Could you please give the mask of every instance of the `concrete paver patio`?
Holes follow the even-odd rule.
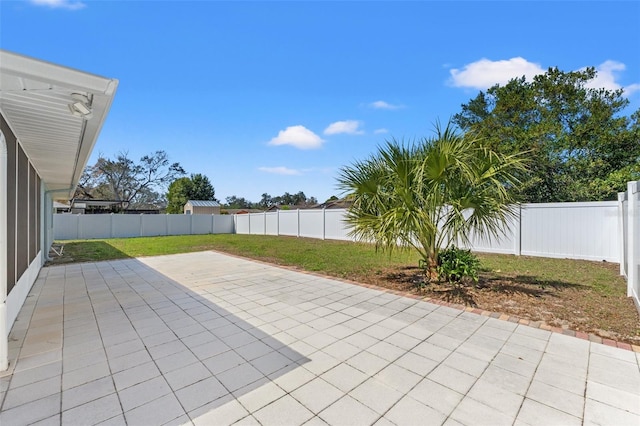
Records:
[[[42,424],[219,425],[226,424],[307,425],[409,425],[426,424],[467,425],[640,424],[640,357],[632,352],[350,284],[211,252],[195,253],[43,268],[10,334],[11,370],[0,374],[0,425]]]

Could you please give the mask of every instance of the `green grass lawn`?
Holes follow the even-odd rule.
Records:
[[[392,254],[377,252],[372,245],[349,242],[287,237],[226,234],[211,235],[192,235],[73,241],[65,241],[63,261],[84,262],[170,254],[209,250],[216,250],[282,265],[292,266],[333,276],[357,280],[364,275],[379,274],[391,268],[418,265],[418,257],[415,252],[396,251]],[[485,274],[507,275],[534,282],[542,286],[564,284],[586,286],[601,294],[612,295],[621,293],[620,284],[623,280],[617,274],[614,265],[604,265],[599,262],[493,254],[479,254]]]
[[[633,302],[626,295],[626,281],[619,276],[619,266],[612,263],[493,254],[477,254],[481,261],[480,286],[420,285],[423,275],[418,267],[418,255],[411,251],[397,251],[391,254],[376,251],[373,245],[349,242],[290,237],[220,234],[75,241],[66,241],[55,243],[65,246],[63,256],[52,260],[52,264],[72,262],[96,261],[213,250],[377,286],[506,314],[557,327],[564,327],[634,344],[640,344],[640,322]]]

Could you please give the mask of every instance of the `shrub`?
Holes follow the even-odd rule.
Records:
[[[471,280],[478,283],[478,271],[480,267],[480,260],[469,250],[460,249],[453,246],[439,253],[438,270],[440,279],[449,282],[461,282],[464,280]]]

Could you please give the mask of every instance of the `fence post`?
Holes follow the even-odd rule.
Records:
[[[297,237],[300,237],[300,210],[298,207],[297,212]]]
[[[280,210],[276,208],[276,213],[277,215],[276,220],[277,218],[276,231],[276,235],[279,236],[280,236]]]
[[[624,225],[626,212],[624,208],[624,203],[627,199],[627,192],[618,192],[618,223],[619,245],[619,253],[620,275],[626,276],[626,267],[627,257],[626,259],[627,235],[626,230]]]
[[[144,234],[144,229],[143,218],[143,214],[140,214],[139,217],[140,218],[139,223],[139,231],[141,238]]]
[[[517,217],[515,223],[514,236],[514,240],[515,248],[514,246],[515,256],[521,256],[522,242],[521,240],[522,236],[522,204],[518,204],[518,212]]]
[[[324,206],[322,209],[322,240],[325,240],[326,238],[326,209]]]
[[[114,226],[113,219],[114,213],[110,213],[110,238],[115,238],[114,235]]]
[[[211,229],[211,234],[214,234],[215,232],[215,214],[212,214]]]
[[[639,274],[640,264],[638,266],[640,253],[636,252],[637,245],[640,245],[638,233],[640,233],[640,212],[638,208],[638,203],[640,203],[640,181],[635,182],[628,182],[627,186],[628,190],[627,207],[627,262],[627,296],[633,297],[637,307],[640,302],[639,298],[640,284],[640,278]]]
[[[76,233],[77,231],[77,239],[83,239],[82,236],[82,229],[81,222],[80,217],[81,219],[81,215],[79,212],[77,216],[78,217],[77,222]]]
[[[169,213],[165,213],[164,216],[164,225],[163,236],[168,236],[169,232],[169,219],[170,221]]]

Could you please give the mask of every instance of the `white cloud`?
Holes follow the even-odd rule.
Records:
[[[77,10],[85,8],[86,4],[80,1],[62,0],[29,0],[32,4],[40,6],[46,6],[52,8],[59,8],[71,10]]]
[[[274,174],[285,175],[299,175],[303,174],[298,170],[294,169],[292,169],[282,166],[278,166],[280,167],[259,167],[258,170],[268,173]]]
[[[397,105],[391,104],[381,100],[368,104],[369,107],[376,109],[382,109],[393,110],[403,108],[403,106],[401,105]]]
[[[346,120],[344,121],[339,121],[332,123],[324,130],[324,134],[329,135],[345,133],[347,134],[358,135],[364,134],[364,131],[359,128],[362,124],[360,121],[352,120]]]
[[[458,87],[466,87],[484,90],[489,88],[496,84],[504,85],[512,79],[524,76],[530,81],[535,75],[544,74],[545,70],[537,63],[530,62],[520,57],[516,57],[508,60],[504,60],[492,61],[484,58],[478,61],[465,65],[463,69],[450,69],[451,78],[450,81],[453,86]]]
[[[385,128],[382,128],[374,130],[374,134],[384,134],[388,133],[388,130]]]
[[[623,63],[611,60],[608,60],[596,67],[597,74],[595,78],[584,86],[597,89],[602,88],[609,90],[616,90],[623,88],[626,96],[630,95],[634,92],[640,90],[640,84],[636,83],[623,87],[618,83],[616,81],[618,72],[624,71],[627,67]],[[586,69],[584,68],[579,70],[582,71]]]
[[[290,145],[300,149],[313,149],[320,148],[325,141],[308,129],[301,125],[297,125],[288,127],[284,130],[279,131],[278,136],[271,139],[268,144],[276,146],[285,145]]]

